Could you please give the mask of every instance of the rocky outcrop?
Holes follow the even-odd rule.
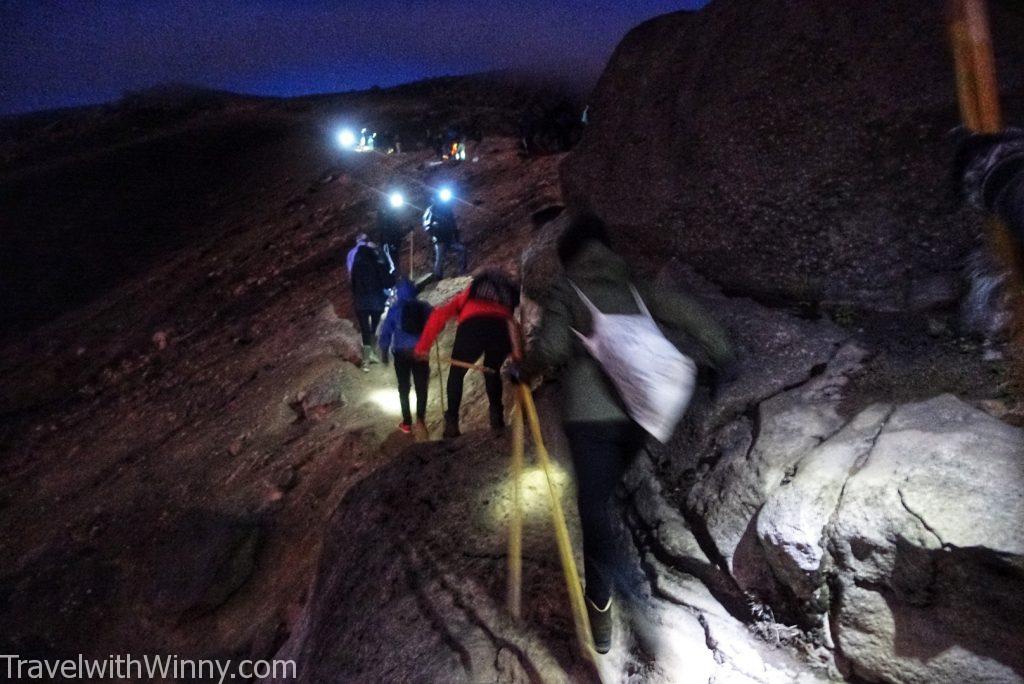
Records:
[[[681,12],[656,18],[632,30],[616,50],[591,101],[589,127],[579,147],[567,159],[561,171],[569,206],[589,205],[614,225],[624,248],[645,259],[679,256],[727,290],[771,301],[806,302],[895,310],[948,306],[956,300],[956,272],[981,226],[951,198],[948,182],[952,148],[948,134],[959,122],[942,4],[902,0],[886,3],[834,3],[827,0],[715,1],[699,12]],[[1008,121],[1020,119],[1024,78],[1024,18],[1006,2],[991,2],[992,24]]]
[[[899,406],[884,421],[872,445],[855,464],[845,484],[833,518],[824,533],[832,561],[832,626],[837,646],[856,674],[870,679],[910,682],[1014,681],[1024,680],[1024,531],[1024,497],[1019,486],[1024,479],[1024,431],[1009,426],[947,395],[915,404]],[[777,510],[778,520],[792,518],[795,512]]]
[[[653,502],[650,490],[634,502],[641,529],[657,530],[666,564],[693,568],[693,549],[678,549],[671,538],[682,533],[680,525],[666,529],[666,521],[684,518],[705,535],[717,568],[704,565],[697,575],[766,605],[787,622],[803,625],[807,639],[833,650],[844,673],[872,681],[916,682],[1019,681],[1024,678],[1024,603],[1020,598],[1024,580],[1024,498],[1018,489],[1024,475],[1024,433],[947,394],[909,405],[872,405],[846,419],[819,392],[842,376],[841,351],[821,376],[760,404],[758,433],[752,437],[749,419],[741,417],[717,431],[718,461],[690,490],[684,506]]]

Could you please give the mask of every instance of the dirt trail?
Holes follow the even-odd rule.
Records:
[[[427,185],[450,179],[465,200],[460,217],[472,268],[486,263],[514,264],[533,229],[532,214],[559,202],[555,157],[520,160],[513,140],[489,137],[476,149],[480,162],[431,167],[427,152],[322,165],[322,155],[297,153],[297,163],[265,177],[264,190],[252,204],[236,205],[198,240],[93,302],[4,347],[0,369],[4,381],[0,404],[0,452],[4,475],[0,493],[0,628],[5,648],[24,654],[145,652],[264,656],[277,650],[306,600],[329,516],[348,489],[412,442],[395,430],[399,417],[393,370],[377,366],[365,375],[355,364],[359,353],[343,261],[356,233],[372,225],[376,189],[400,180],[415,204],[422,204]],[[430,414],[433,425],[440,423],[436,378],[432,378]],[[427,270],[427,243],[418,243],[417,270]],[[444,281],[434,297],[455,293],[458,281]],[[467,407],[474,405],[478,381],[471,377]],[[478,420],[470,407],[466,425]]]

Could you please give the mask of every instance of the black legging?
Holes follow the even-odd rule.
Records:
[[[357,320],[361,333],[363,345],[374,345],[374,337],[383,312],[379,310],[357,310]]]
[[[484,378],[486,391],[492,411],[502,411],[502,381],[499,371],[504,361],[511,352],[508,324],[505,318],[478,316],[464,321],[458,325],[452,350],[452,359],[475,364],[482,354],[484,366],[493,370],[493,373],[486,373]],[[450,368],[447,385],[447,416],[452,420],[457,421],[461,404],[464,378],[468,370],[454,365]]]
[[[430,371],[429,362],[415,360],[411,351],[399,350],[394,352],[394,363],[403,418],[403,422],[408,425],[412,423],[409,398],[410,388],[410,376],[415,387],[416,397],[416,417],[418,421],[424,421],[428,395],[428,391]]]
[[[570,422],[565,425],[576,476],[578,505],[581,522],[587,597],[601,609],[607,604],[619,565],[610,510],[613,491],[645,442],[646,433],[633,421],[614,422]]]

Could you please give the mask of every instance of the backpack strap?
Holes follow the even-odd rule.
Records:
[[[580,289],[575,283],[570,280],[568,281],[588,310],[594,323],[602,319],[604,315]],[[570,328],[577,337],[591,353],[594,353],[591,340],[580,332],[574,328]]]
[[[654,320],[643,300],[638,292],[631,282],[629,285],[630,290],[639,309],[649,320]]]
[[[573,281],[569,280],[569,282],[589,311],[595,318],[602,317],[602,313]]]

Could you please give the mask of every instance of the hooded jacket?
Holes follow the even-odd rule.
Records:
[[[520,365],[521,376],[526,379],[557,369],[562,369],[563,417],[566,422],[617,422],[629,419],[617,391],[611,381],[573,333],[573,328],[586,336],[592,333],[591,315],[570,283],[574,283],[604,314],[640,314],[629,287],[632,282],[655,320],[665,328],[673,342],[700,367],[721,368],[732,364],[734,356],[723,329],[706,314],[696,302],[679,292],[655,289],[641,280],[633,280],[624,260],[601,243],[593,241],[585,245],[570,263],[565,266],[565,273],[552,288],[543,306],[541,322]]]
[[[360,243],[350,253],[351,262],[350,273],[353,292],[354,308],[358,311],[384,311],[387,299],[387,294],[386,290],[392,286],[392,282],[387,270],[380,258],[378,251],[366,243]]]
[[[416,335],[406,332],[402,327],[403,310],[409,303],[417,301],[417,291],[415,285],[407,280],[401,280],[396,287],[396,298],[382,324],[379,335],[379,346],[384,355],[391,351],[411,351],[415,346],[421,335]],[[433,309],[425,301],[419,303],[426,308],[428,316]]]

